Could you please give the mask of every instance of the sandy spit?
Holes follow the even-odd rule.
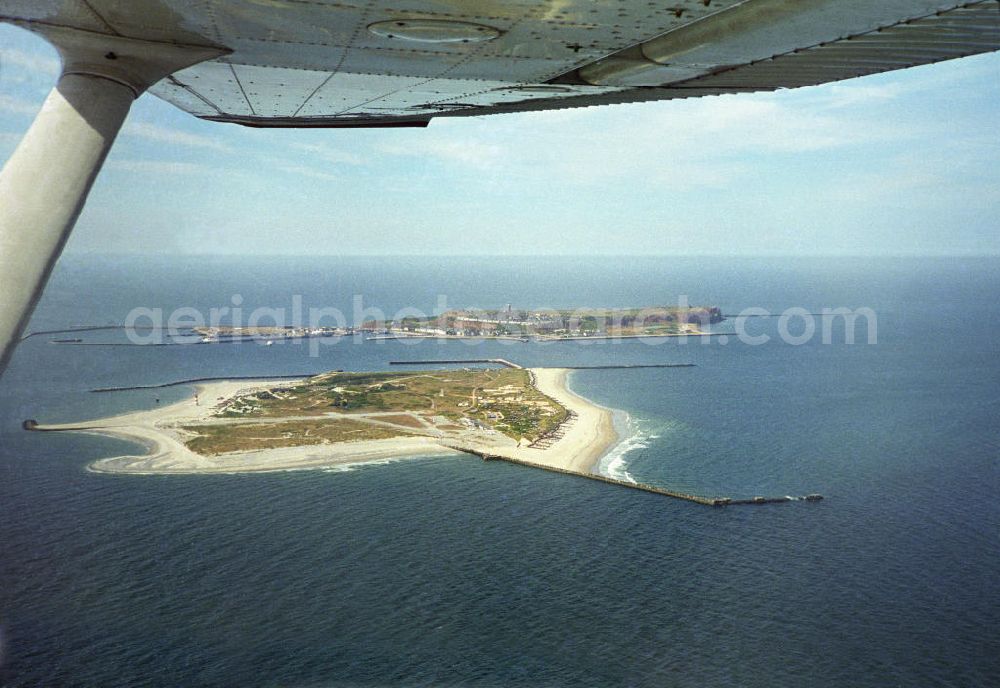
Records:
[[[390,459],[435,455],[458,454],[459,450],[487,452],[539,465],[584,473],[592,472],[602,456],[619,441],[613,425],[611,412],[572,392],[567,385],[568,370],[556,368],[531,368],[536,387],[577,414],[563,429],[563,437],[546,449],[517,446],[512,439],[501,436],[448,438],[402,436],[397,438],[228,453],[212,456],[198,454],[185,447],[186,434],[179,426],[208,420],[219,400],[256,390],[291,384],[290,380],[226,381],[205,383],[196,387],[199,403],[195,404],[195,395],[170,405],[85,422],[38,426],[38,430],[86,432],[140,442],[147,450],[145,454],[113,457],[95,461],[88,468],[94,472],[124,474],[210,474],[320,469]]]

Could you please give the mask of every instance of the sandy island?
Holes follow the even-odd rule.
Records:
[[[389,459],[466,452],[482,453],[581,474],[593,474],[601,457],[620,440],[613,425],[611,412],[572,392],[567,386],[568,370],[559,368],[530,368],[535,387],[564,406],[571,414],[560,428],[561,436],[545,448],[521,446],[513,439],[499,433],[471,432],[445,436],[405,436],[383,439],[288,447],[207,455],[197,454],[184,444],[191,437],[180,427],[194,423],[227,422],[213,417],[213,411],[220,401],[241,394],[289,384],[289,380],[229,381],[202,383],[195,388],[201,405],[195,405],[194,395],[182,401],[158,408],[78,423],[38,425],[37,430],[86,432],[140,442],[147,447],[147,454],[139,456],[122,456],[98,460],[88,467],[94,472],[128,474],[197,474],[259,472],[327,468]]]

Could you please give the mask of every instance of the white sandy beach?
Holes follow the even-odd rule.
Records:
[[[581,473],[592,473],[601,457],[620,440],[615,430],[611,411],[595,404],[570,390],[566,384],[570,370],[559,368],[530,368],[536,388],[576,414],[576,418],[569,421],[564,436],[547,449],[524,447],[503,448],[475,447],[497,455],[506,456],[529,463]]]
[[[147,448],[147,454],[114,457],[96,461],[88,467],[95,472],[135,474],[198,474],[277,471],[325,468],[390,459],[474,451],[512,458],[524,462],[581,473],[591,473],[600,459],[619,439],[613,425],[611,412],[570,391],[567,386],[568,370],[555,368],[530,369],[537,388],[576,414],[563,428],[563,436],[546,449],[518,446],[513,439],[494,433],[488,436],[465,434],[459,437],[403,436],[394,438],[204,455],[191,451],[184,443],[190,437],[180,426],[212,421],[213,408],[219,401],[249,391],[290,384],[288,380],[226,381],[204,383],[195,388],[201,405],[195,405],[194,395],[182,401],[162,407],[77,423],[38,426],[39,430],[88,432],[139,442]]]

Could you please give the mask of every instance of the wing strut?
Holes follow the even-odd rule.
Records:
[[[32,24],[25,27],[38,32],[56,46],[63,59],[63,73],[11,158],[0,173],[0,280],[3,295],[0,299],[0,370],[2,374],[81,211],[91,187],[135,99],[152,84],[172,72],[228,52],[219,48],[155,43],[66,28]]]

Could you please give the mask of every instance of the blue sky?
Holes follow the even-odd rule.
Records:
[[[203,122],[148,94],[137,102],[66,248],[69,253],[97,252],[354,255],[367,254],[960,255],[1000,254],[1000,135],[1000,55],[995,53],[809,89],[569,111],[436,120],[425,130],[260,130]],[[0,160],[8,158],[54,82],[59,58],[43,41],[19,29],[0,24]]]

